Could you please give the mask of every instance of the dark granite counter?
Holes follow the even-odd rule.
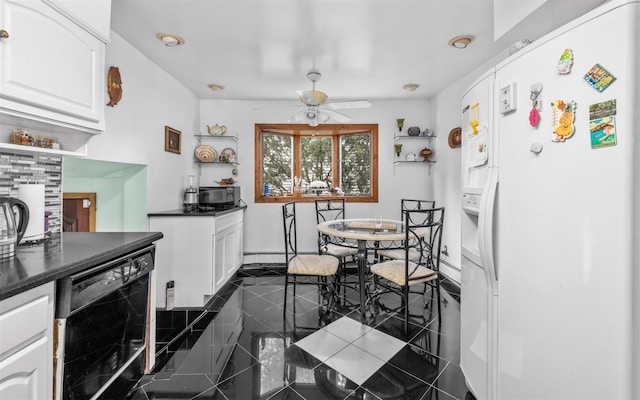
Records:
[[[103,233],[65,233],[49,238],[41,244],[29,246],[18,246],[16,258],[0,262],[0,300],[17,294],[35,287],[101,264],[130,252],[146,246],[164,237],[161,232],[107,232]]]
[[[168,216],[195,216],[193,217],[209,216],[209,217],[213,216],[215,217],[220,216],[241,210],[244,210],[248,207],[245,205],[243,206],[236,206],[232,208],[222,210],[212,211],[202,211],[186,212],[182,209],[157,212],[148,213],[147,215],[150,217],[157,216],[167,217]]]

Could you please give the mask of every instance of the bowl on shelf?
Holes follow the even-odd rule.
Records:
[[[212,162],[216,161],[217,155],[216,150],[212,147],[208,145],[199,145],[194,149],[194,154],[197,159],[202,162]]]

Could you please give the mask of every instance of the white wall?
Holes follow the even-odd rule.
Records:
[[[200,131],[206,135],[206,125],[227,125],[228,134],[238,136],[238,173],[237,180],[241,188],[242,198],[248,206],[245,216],[245,262],[282,261],[280,256],[263,256],[269,253],[283,253],[281,204],[254,203],[254,140],[256,123],[285,123],[298,109],[296,100],[279,102],[216,100],[203,100],[200,104]],[[379,123],[379,200],[378,204],[366,203],[347,203],[347,218],[368,217],[380,214],[396,219],[400,219],[400,198],[424,198],[429,199],[433,197],[432,185],[433,175],[429,176],[429,168],[420,162],[413,165],[402,164],[394,167],[394,135],[397,131],[396,118],[405,118],[403,135],[409,126],[429,127],[429,102],[425,100],[406,101],[376,100],[370,109],[349,110],[345,112],[352,118],[352,123]],[[299,203],[297,207],[299,231],[309,233],[299,237],[299,250],[305,252],[317,252],[314,203]],[[215,180],[231,176],[229,167],[216,165],[204,165],[198,182],[202,186],[212,185]],[[443,142],[446,147],[446,135],[433,140],[436,159]],[[215,148],[215,142],[206,141]],[[429,142],[425,141],[422,147]]]
[[[111,42],[107,47],[105,73],[111,65],[119,68],[122,79],[123,97],[115,107],[106,107],[106,132],[91,139],[88,144],[88,158],[93,159],[147,165],[147,188],[141,188],[147,192],[147,210],[136,210],[146,216],[146,212],[159,211],[182,208],[183,194],[186,184],[186,176],[193,173],[192,153],[195,141],[194,137],[199,119],[199,100],[187,89],[112,31]],[[164,130],[165,124],[182,132],[182,153],[177,154],[164,151]],[[133,211],[125,209],[125,214]]]

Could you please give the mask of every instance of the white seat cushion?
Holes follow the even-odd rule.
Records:
[[[302,275],[310,275],[327,276],[334,275],[338,268],[339,263],[337,257],[326,255],[299,255],[294,257],[293,257],[289,263],[287,271],[289,274]]]
[[[396,260],[404,260],[405,256],[405,249],[384,249],[378,251],[378,255],[391,259]],[[413,248],[409,248],[409,260],[415,262],[419,260],[420,255],[418,251]]]
[[[401,286],[405,286],[405,260],[394,260],[371,265],[371,271],[372,273],[397,284]],[[430,281],[436,279],[438,276],[436,272],[426,267],[420,266],[418,268],[410,277],[416,279],[410,281],[409,286]],[[409,270],[411,271],[415,268],[416,264],[412,262],[409,262]]]
[[[327,244],[326,254],[328,254],[337,257],[344,257],[353,255],[357,255],[358,249],[354,247],[345,245],[345,246],[333,244],[329,243],[331,244]]]

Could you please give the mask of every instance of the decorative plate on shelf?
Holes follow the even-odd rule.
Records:
[[[194,154],[197,159],[202,162],[212,162],[216,161],[217,157],[217,153],[215,149],[208,145],[200,145],[195,148]]]
[[[221,155],[221,161],[224,162],[228,163],[232,163],[236,162],[236,154],[234,150],[230,148],[226,148],[221,151],[220,157]]]

